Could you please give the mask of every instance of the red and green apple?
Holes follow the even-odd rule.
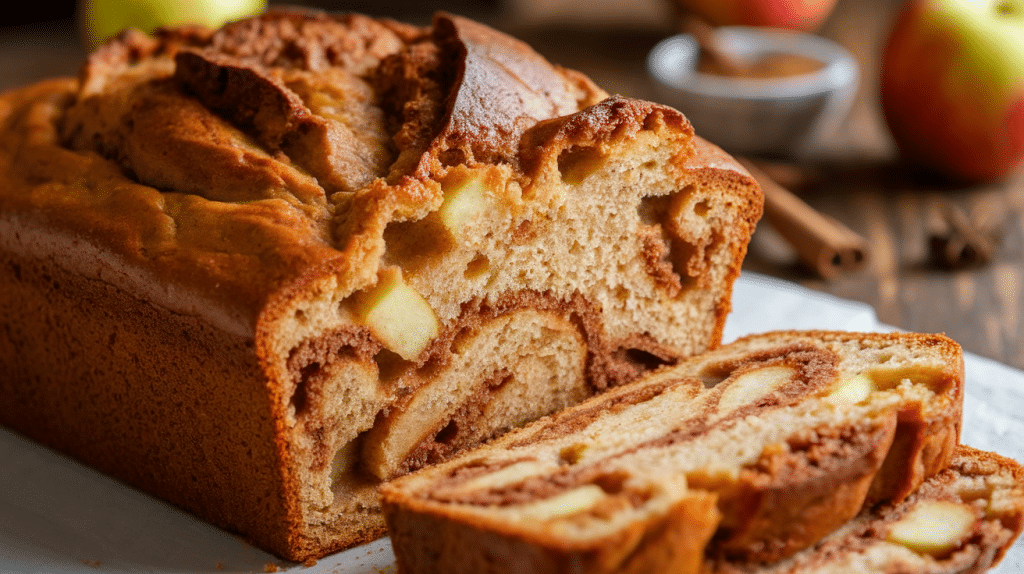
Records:
[[[739,25],[784,28],[807,31],[815,30],[821,25],[834,8],[836,0],[675,0],[677,7],[713,26]]]
[[[1014,172],[1024,160],[1024,0],[908,0],[898,17],[884,49],[880,82],[881,103],[885,118],[896,144],[904,157],[934,172],[960,181],[977,182],[1000,178]]]

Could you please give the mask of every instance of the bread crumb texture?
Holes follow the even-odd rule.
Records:
[[[150,36],[129,30],[93,51],[76,79],[53,79],[0,95],[0,308],[5,401],[2,422],[245,536],[281,555],[299,561],[373,539],[385,531],[375,488],[378,482],[436,462],[527,422],[719,344],[735,278],[763,204],[757,184],[727,155],[696,136],[683,114],[666,106],[607,94],[580,73],[551,64],[520,41],[456,15],[440,14],[425,28],[359,16],[276,10],[214,30],[193,27],[161,30]]]

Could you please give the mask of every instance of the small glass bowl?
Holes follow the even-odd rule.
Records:
[[[767,55],[794,54],[822,62],[822,68],[798,75],[764,78],[735,77],[701,72],[697,69],[700,47],[691,35],[681,34],[667,38],[656,45],[648,55],[647,68],[654,81],[661,101],[678,109],[686,115],[699,135],[733,153],[802,156],[822,138],[829,137],[848,113],[858,88],[859,68],[853,56],[838,44],[812,34],[761,28],[735,26],[716,29],[722,49],[748,62]]]

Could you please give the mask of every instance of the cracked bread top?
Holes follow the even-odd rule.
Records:
[[[0,109],[0,161],[4,191],[0,199],[7,217],[39,222],[68,235],[102,247],[96,257],[120,262],[125,274],[155,275],[161,283],[177,287],[155,295],[171,308],[187,307],[175,289],[216,297],[209,284],[229,285],[231,296],[214,302],[228,310],[220,319],[234,330],[253,331],[258,310],[277,292],[294,288],[303,276],[328,269],[352,290],[374,279],[383,227],[390,221],[417,217],[441,203],[440,176],[453,164],[502,164],[526,185],[531,177],[520,158],[537,156],[537,148],[519,149],[521,137],[540,121],[578,112],[607,96],[582,75],[550,64],[523,44],[463,18],[439,14],[431,28],[420,28],[354,15],[274,12],[213,31],[197,28],[165,30],[150,38],[130,30],[96,50],[83,68],[79,81],[56,80],[4,95]],[[585,131],[613,112],[620,126],[659,117],[682,142],[692,133],[683,116],[670,109],[618,99],[579,118]],[[546,145],[532,136],[529,146]]]
[[[358,295],[390,281],[425,299],[424,337],[455,324],[466,304],[492,303],[514,291],[545,293],[563,302],[581,294],[600,312],[604,339],[591,350],[603,356],[634,349],[665,362],[717,345],[747,242],[762,209],[757,184],[729,156],[697,137],[683,115],[668,106],[608,95],[579,73],[553,65],[521,42],[458,16],[440,14],[425,28],[355,15],[276,11],[217,29],[187,28],[160,30],[152,38],[130,30],[100,47],[89,58],[77,80],[51,80],[0,96],[0,242],[11,250],[43,258],[57,257],[74,272],[109,282],[173,312],[195,315],[228,332],[256,338],[259,354],[281,365],[300,342],[336,328],[365,329]],[[444,206],[460,189],[478,184],[477,223]],[[422,360],[425,344],[416,340],[401,355]]]

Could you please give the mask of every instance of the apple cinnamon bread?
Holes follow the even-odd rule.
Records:
[[[780,332],[752,336],[656,372],[533,423],[450,460],[388,482],[381,487],[387,521],[400,572],[588,572],[701,572],[705,559],[771,563],[810,546],[857,514],[866,504],[902,501],[924,481],[948,466],[959,438],[963,390],[963,362],[959,345],[940,335],[819,332]]]
[[[710,562],[705,566],[708,574],[889,574],[896,572],[912,574],[979,574],[998,564],[1020,533],[1024,522],[1024,468],[1011,459],[965,446],[958,446],[949,467],[928,479],[912,494],[900,503],[883,505],[867,509],[813,546],[786,560],[771,564]]]
[[[725,154],[697,137],[682,114],[663,105],[608,95],[579,73],[552,65],[522,43],[463,17],[441,14],[425,28],[359,16],[277,11],[215,29],[186,28],[124,33],[91,53],[78,79],[51,79],[0,96],[0,422],[235,532],[282,556],[299,561],[374,539],[384,533],[377,483],[434,462],[504,431],[719,344],[734,282],[763,201],[755,181]]]

